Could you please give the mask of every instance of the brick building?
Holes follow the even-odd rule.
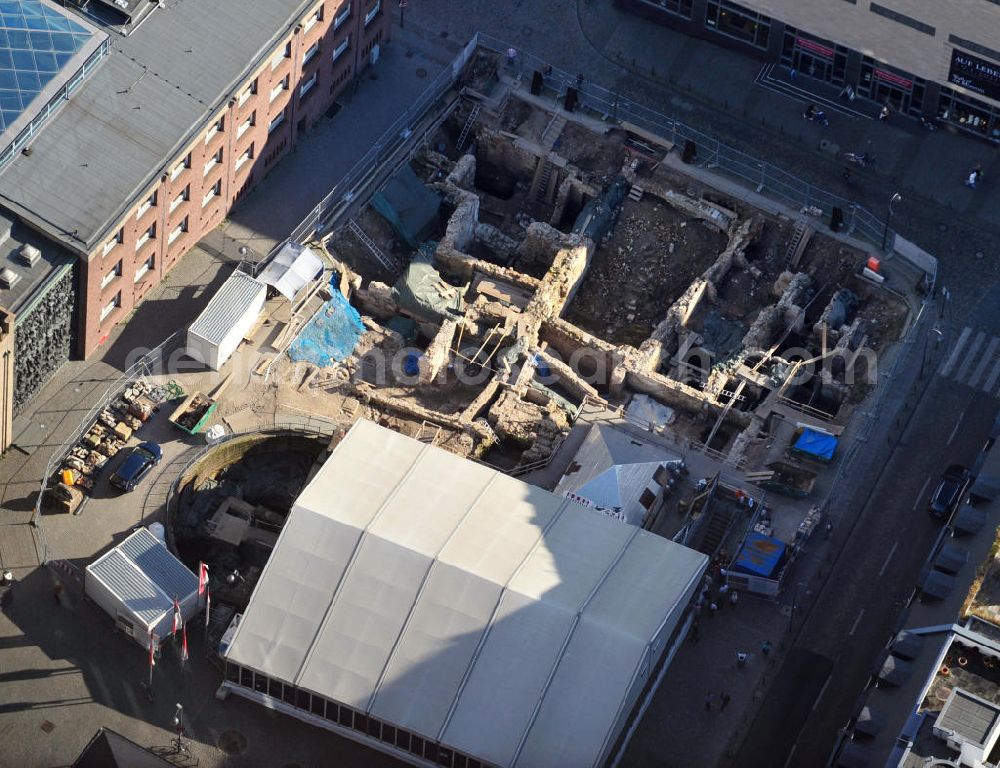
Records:
[[[936,118],[964,132],[994,142],[1000,142],[1000,4],[992,0],[955,0],[945,3],[930,3],[919,0],[836,0],[742,0],[739,4],[725,0],[615,0],[615,4],[697,37],[703,37],[796,70],[798,75],[843,87],[849,85],[863,98],[881,104],[887,103],[903,114]]]
[[[371,65],[389,36],[390,20],[383,0],[214,0],[207,2],[128,0],[94,0],[84,9],[49,5],[48,0],[23,0],[31,13],[59,14],[86,31],[104,54],[83,76],[64,68],[65,92],[43,117],[15,135],[5,131],[0,153],[0,210],[43,236],[50,249],[77,256],[75,354],[87,357],[106,339],[113,325],[127,315],[201,237],[222,221],[233,204],[268,172],[364,68]],[[39,96],[24,111],[31,112],[43,101]],[[3,53],[0,49],[0,89],[3,84]],[[0,307],[8,300],[0,288]]]

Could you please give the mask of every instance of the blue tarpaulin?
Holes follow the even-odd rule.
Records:
[[[815,460],[826,462],[832,461],[838,442],[837,437],[805,427],[793,446],[793,450]]]
[[[288,351],[292,361],[306,361],[321,367],[329,366],[334,362],[344,360],[350,355],[365,329],[359,314],[341,293],[334,291],[332,297],[309,322],[291,345]]]
[[[773,578],[780,568],[786,549],[786,544],[778,539],[756,532],[750,532],[736,559],[733,569],[737,571],[761,576],[765,578]]]

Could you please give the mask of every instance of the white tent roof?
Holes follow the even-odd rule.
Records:
[[[213,344],[220,343],[265,291],[266,287],[256,279],[237,269],[222,285],[190,327],[189,332]]]
[[[229,660],[355,708],[500,766],[593,765],[605,752],[633,681],[648,658],[648,646],[662,627],[670,633],[706,564],[704,555],[582,507],[571,501],[363,420],[355,425],[297,500],[226,655]]]
[[[279,251],[259,276],[260,282],[272,286],[292,302],[308,284],[317,278],[324,268],[324,263],[314,251],[298,243],[288,242]]]

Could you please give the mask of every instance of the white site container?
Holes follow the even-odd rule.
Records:
[[[187,343],[187,355],[218,371],[235,351],[244,337],[254,326],[264,305],[266,297],[266,286],[261,282],[237,269],[223,284],[188,330]]]

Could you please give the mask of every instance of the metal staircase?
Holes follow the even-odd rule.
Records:
[[[808,243],[813,233],[813,229],[804,222],[800,220],[796,222],[792,237],[785,255],[785,263],[786,267],[792,268],[797,266]]]
[[[369,237],[355,220],[351,219],[348,223],[348,228],[359,240],[375,257],[384,268],[390,272],[395,272],[398,268],[398,264],[390,257],[383,252],[373,240]]]
[[[481,104],[475,104],[460,134],[456,147],[460,151],[463,149],[470,133],[481,111]]]
[[[543,201],[545,197],[552,175],[555,166],[552,162],[549,156],[546,156],[539,176],[538,181],[533,198],[534,202],[539,203]]]

